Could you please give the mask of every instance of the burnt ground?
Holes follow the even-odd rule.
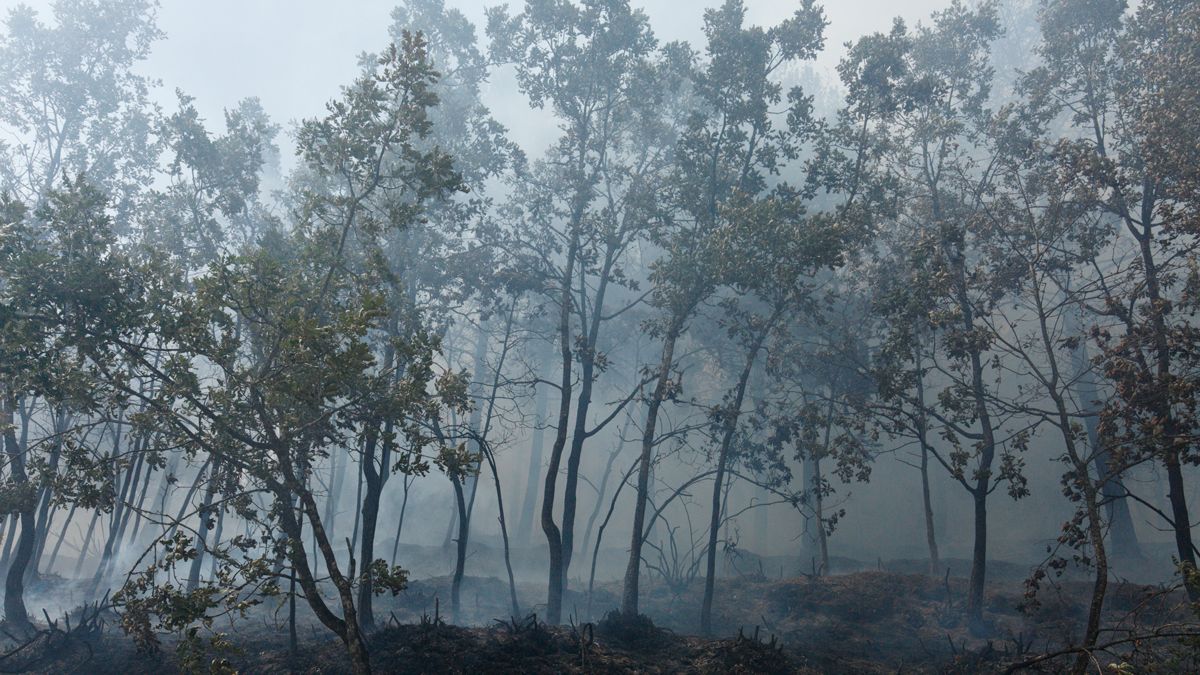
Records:
[[[1028,658],[1072,645],[1081,631],[1091,584],[1081,579],[1043,585],[1038,606],[1022,608],[1024,588],[1018,579],[1001,579],[989,587],[987,596],[988,636],[974,637],[967,628],[962,609],[966,580],[877,570],[822,577],[769,579],[754,575],[720,580],[714,608],[714,638],[696,637],[702,589],[700,582],[682,589],[652,583],[645,588],[642,607],[657,625],[630,623],[602,616],[616,602],[617,584],[597,587],[589,615],[584,594],[571,594],[564,603],[573,620],[565,627],[550,627],[531,617],[512,619],[506,585],[495,579],[467,578],[458,622],[474,627],[453,626],[443,599],[449,597],[448,578],[419,580],[397,598],[382,598],[376,612],[383,624],[370,638],[372,661],[378,671],[404,673],[618,673],[956,673],[999,672]],[[342,646],[320,627],[302,625],[299,654],[287,651],[286,612],[263,607],[248,618],[200,631],[192,643],[165,636],[158,654],[138,654],[129,640],[110,627],[102,635],[76,639],[50,636],[1,661],[0,672],[159,673],[233,670],[258,673],[346,673]],[[1144,634],[1167,625],[1174,631],[1195,632],[1198,626],[1179,595],[1154,586],[1112,583],[1106,606],[1107,639],[1120,639],[1126,629]],[[1096,655],[1101,667],[1127,660],[1134,672],[1200,672],[1199,646],[1170,639],[1117,646],[1112,652]],[[1043,671],[1056,673],[1068,664],[1062,659],[1041,664]],[[538,587],[521,587],[522,597],[537,597]]]

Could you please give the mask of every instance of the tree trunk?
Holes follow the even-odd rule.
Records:
[[[494,456],[489,448],[481,448],[488,463],[493,480],[497,498],[498,510],[498,519],[501,530],[502,540],[504,551],[504,559],[508,576],[512,614],[514,618],[520,616],[520,610],[516,591],[515,580],[511,562],[509,538],[504,507],[504,503],[499,476]]]
[[[45,571],[48,575],[53,572],[54,566],[62,545],[69,530],[69,527],[77,510],[78,503],[73,501],[70,509],[69,509],[59,533],[49,559],[46,564]]]
[[[572,388],[573,354],[571,347],[570,314],[573,271],[579,243],[579,228],[573,228],[571,241],[567,253],[567,267],[562,279],[559,325],[558,330],[561,368],[559,412],[557,418],[555,439],[551,449],[550,461],[544,483],[541,513],[541,525],[547,539],[549,554],[549,565],[546,618],[547,623],[554,625],[561,623],[561,614],[564,582],[563,551],[561,532],[554,520],[553,512],[557,485],[563,452],[566,445],[571,406]]]
[[[818,552],[820,561],[819,574],[825,575],[830,573],[830,563],[828,547],[828,535],[825,525],[823,502],[824,496],[823,485],[824,481],[820,463],[822,457],[818,456],[811,459],[813,481],[816,486],[814,504],[817,524],[816,539],[818,546]],[[830,426],[827,422],[825,448],[828,448],[828,439],[830,431]]]
[[[368,654],[361,630],[354,601],[352,580],[355,575],[355,565],[352,546],[349,553],[351,559],[348,575],[342,573],[334,550],[320,517],[319,509],[311,492],[298,481],[290,465],[290,458],[286,452],[277,449],[276,458],[284,473],[283,478],[290,492],[276,489],[276,499],[280,504],[281,526],[290,539],[289,551],[293,569],[308,604],[322,623],[341,638],[347,649],[352,671],[360,675],[368,675],[371,671]],[[299,500],[300,506],[312,529],[327,570],[328,578],[337,591],[343,614],[342,619],[333,614],[322,598],[303,544],[302,527],[293,508],[293,492]]]
[[[967,617],[972,633],[979,634],[986,630],[982,617],[982,612],[986,577],[987,533],[987,493],[976,486],[971,493],[974,509],[974,537],[971,572],[970,572],[967,607]]]
[[[649,496],[649,480],[654,448],[656,444],[656,430],[659,411],[671,381],[671,372],[674,361],[674,350],[682,325],[680,320],[674,319],[666,334],[655,388],[648,403],[646,421],[643,432],[642,446],[638,467],[638,479],[629,559],[624,577],[621,610],[624,615],[633,616],[639,614],[639,590],[641,555],[647,503]]]
[[[583,446],[588,437],[597,430],[588,431],[587,423],[596,375],[595,367],[596,353],[603,316],[607,287],[612,273],[616,252],[611,241],[606,248],[605,258],[598,275],[596,292],[592,303],[590,322],[587,326],[586,342],[580,355],[580,388],[576,406],[570,453],[568,457],[566,481],[563,496],[563,515],[562,536],[564,589],[569,577],[570,564],[573,556],[575,523],[578,498],[578,482]],[[585,323],[585,314],[581,309],[580,314],[581,324]],[[586,292],[586,286],[581,279],[581,293]],[[606,424],[610,419],[601,423]]]
[[[1161,454],[1167,474],[1169,490],[1168,497],[1171,508],[1177,555],[1183,573],[1184,585],[1192,602],[1200,602],[1200,581],[1197,581],[1195,552],[1191,531],[1191,525],[1180,461],[1180,444],[1184,443],[1179,425],[1172,409],[1171,395],[1167,390],[1173,378],[1171,371],[1171,345],[1164,315],[1167,305],[1161,296],[1158,268],[1151,245],[1153,234],[1151,226],[1154,213],[1148,199],[1143,201],[1142,232],[1138,238],[1146,283],[1146,291],[1153,334],[1156,377],[1153,405],[1164,430],[1168,445]]]
[[[365,463],[365,456],[360,458],[357,480],[357,485],[354,504],[356,505],[354,523],[347,553],[348,557],[353,557],[354,551],[358,545],[362,515],[363,493],[365,474],[363,467]]]
[[[534,427],[532,432],[531,451],[525,491],[517,533],[518,541],[528,543],[532,542],[533,530],[533,519],[536,508],[544,442],[544,430],[547,408],[547,386],[536,386],[535,391],[535,404]]]
[[[359,559],[362,570],[362,579],[359,587],[358,604],[359,619],[364,629],[374,628],[373,603],[373,580],[370,575],[370,566],[375,559],[374,550],[380,504],[384,487],[390,475],[391,451],[393,443],[392,436],[394,422],[389,418],[382,426],[382,447],[380,447],[380,430],[378,422],[372,422],[368,428],[360,461],[359,483],[361,487],[365,485],[366,492],[361,501],[362,539]],[[385,350],[383,365],[385,372],[393,369],[395,365],[395,350],[390,344]],[[380,452],[377,466],[376,453],[378,448]],[[348,555],[353,555],[353,544]]]
[[[624,443],[619,440],[617,445],[609,455],[599,488],[597,492],[596,501],[585,530],[585,537],[582,545],[586,547],[592,542],[592,534],[600,512],[604,505],[603,501],[607,491],[607,486],[612,472],[612,468],[616,460],[624,448]],[[628,417],[621,433],[621,439],[625,438],[630,424]]]
[[[211,465],[203,500],[199,513],[199,524],[195,538],[196,557],[191,560],[186,588],[190,592],[198,588],[200,580],[200,574],[206,550],[207,538],[211,516],[211,508],[219,481],[220,468],[218,463],[214,461]]]
[[[936,534],[929,476],[929,458],[931,449],[928,440],[928,429],[925,400],[923,363],[919,343],[915,350],[915,357],[917,370],[916,387],[918,409],[917,413],[916,430],[921,453],[920,466],[922,489],[922,497],[927,546],[929,554],[930,576],[935,577],[941,575],[941,566]]]
[[[1104,499],[1114,557],[1138,561],[1143,557],[1126,496],[1127,492],[1122,479],[1120,468],[1110,466],[1108,449],[1100,442],[1098,430],[1100,399],[1098,392],[1095,374],[1090,365],[1085,334],[1077,313],[1068,312],[1068,331],[1079,338],[1078,346],[1072,352],[1074,392],[1079,401],[1079,407],[1086,416],[1084,421],[1089,443],[1092,450],[1092,462]]]
[[[86,530],[84,539],[79,550],[78,556],[73,574],[74,578],[79,579],[81,574],[83,564],[87,556],[87,553],[94,535],[99,528],[99,522],[100,510],[93,510],[93,515],[89,525]]]
[[[342,462],[338,461],[344,453],[332,452],[330,463],[330,481],[329,490],[325,500],[324,521],[331,522],[335,520],[346,472],[345,468],[349,461],[348,453]]]
[[[401,506],[397,521],[397,526],[391,559],[391,565],[396,565],[397,555],[406,515],[406,510],[411,486],[416,476],[404,475],[402,482],[403,490]]]
[[[296,575],[294,572],[290,575],[289,588],[288,629],[289,639],[289,655],[294,658],[299,654],[296,618]],[[303,528],[302,512],[298,517],[298,521],[301,531]]]
[[[923,443],[921,451],[921,460],[920,467],[922,486],[922,495],[925,527],[931,578],[940,575],[941,566],[935,528],[928,467],[929,463],[929,455],[928,446]]]
[[[458,521],[459,525],[456,543],[456,556],[451,588],[451,609],[452,617],[455,622],[461,621],[460,593],[465,570],[465,562],[469,532],[469,521],[466,515],[466,504],[463,483],[456,472],[451,472],[450,476],[454,490],[459,517]]]
[[[36,536],[32,558],[27,570],[27,582],[35,582],[38,577],[38,567],[43,556],[51,522],[57,507],[51,510],[52,494],[50,486],[43,486],[40,491],[36,516]],[[63,437],[70,423],[70,415],[65,411],[61,409],[54,414],[54,432],[56,437],[51,446],[47,469],[50,474],[55,474],[59,465],[63,443]]]
[[[745,395],[746,387],[760,348],[770,328],[772,322],[768,322],[754,342],[746,357],[746,361],[736,385],[735,394],[727,410],[723,411],[722,420],[724,429],[719,450],[717,472],[714,481],[706,557],[706,574],[700,621],[702,634],[711,635],[711,617],[715,583],[718,536],[722,511],[724,479],[734,436],[736,432]]]
[[[226,511],[223,507],[217,510],[217,518],[213,536],[211,548],[215,550],[219,547],[222,541],[224,524]],[[209,579],[216,579],[218,560],[217,555],[209,555]]]
[[[152,466],[145,471],[142,487],[138,498],[137,505],[133,515],[133,528],[128,538],[128,542],[132,544],[136,542],[140,528],[142,522],[145,502],[149,492],[149,486],[151,478],[154,473]],[[129,518],[124,521],[128,522]]]
[[[987,630],[982,617],[986,576],[987,530],[987,498],[991,488],[991,468],[994,460],[996,444],[984,382],[984,372],[980,349],[972,348],[970,352],[971,390],[981,438],[975,484],[971,489],[974,505],[974,539],[972,565],[967,606],[967,618],[972,632],[978,635],[986,634]],[[963,315],[963,328],[969,335],[975,328],[973,307],[967,294],[962,255],[959,251],[955,258],[960,311]]]
[[[31,498],[21,500],[19,507],[20,536],[6,576],[4,608],[5,622],[18,629],[25,630],[31,626],[24,600],[24,582],[26,571],[32,556],[35,541],[35,501]],[[13,424],[13,413],[16,408],[16,398],[9,393],[0,406],[0,425],[3,429],[5,451],[9,459],[11,479],[16,486],[28,486],[28,479],[25,469],[24,447],[19,447]]]
[[[1171,451],[1167,454],[1164,463],[1167,473],[1169,490],[1168,497],[1172,509],[1173,527],[1180,565],[1184,568],[1184,583],[1190,599],[1193,603],[1200,602],[1200,585],[1195,580],[1197,568],[1191,534],[1190,520],[1181,465],[1178,452]]]
[[[363,474],[365,478],[366,494],[362,503],[362,515],[363,527],[361,543],[360,562],[362,569],[361,582],[359,588],[358,610],[361,623],[364,629],[374,628],[373,605],[373,580],[369,574],[370,564],[375,560],[374,549],[380,504],[383,489],[390,474],[392,439],[394,424],[390,418],[384,425],[382,449],[378,469],[375,465],[375,449],[379,441],[377,432],[369,434],[362,459]]]

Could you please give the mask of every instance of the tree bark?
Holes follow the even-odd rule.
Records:
[[[309,605],[322,623],[341,638],[347,649],[353,672],[362,675],[368,675],[371,671],[367,649],[360,627],[353,595],[353,579],[355,572],[352,546],[350,550],[351,561],[348,575],[342,573],[334,550],[320,517],[319,510],[311,491],[300,483],[290,465],[291,458],[284,449],[276,448],[276,459],[284,474],[284,480],[289,492],[276,489],[276,498],[281,502],[281,525],[291,541],[289,550],[293,568]],[[299,500],[301,510],[307,518],[326,566],[329,579],[337,591],[343,614],[341,619],[332,613],[322,598],[303,544],[302,528],[292,507],[294,493]]]
[[[930,451],[924,387],[924,372],[919,344],[915,351],[917,372],[916,387],[918,409],[917,413],[916,430],[921,453],[920,468],[922,487],[922,497],[927,546],[929,554],[930,576],[935,577],[941,575],[941,565],[936,535],[929,474],[929,461]]]
[[[551,449],[549,465],[544,483],[541,516],[541,526],[546,536],[549,550],[549,565],[546,622],[554,626],[560,623],[564,585],[563,550],[561,532],[554,520],[553,512],[556,496],[557,481],[564,449],[566,445],[571,411],[573,359],[570,328],[571,290],[579,244],[578,227],[573,227],[570,244],[567,253],[566,270],[562,279],[563,285],[560,296],[560,312],[558,329],[561,370],[561,377],[559,386],[560,400],[555,439]]]
[[[497,498],[498,510],[498,519],[501,530],[502,540],[504,551],[504,559],[508,576],[512,614],[514,618],[520,616],[520,610],[516,591],[515,580],[511,562],[509,537],[505,513],[503,496],[495,458],[489,447],[483,447],[482,451],[487,461],[493,480]]]
[[[1114,557],[1135,560],[1143,558],[1141,548],[1131,515],[1120,468],[1110,466],[1110,454],[1101,442],[1098,431],[1100,398],[1098,393],[1095,374],[1090,365],[1086,337],[1077,313],[1071,311],[1068,315],[1070,333],[1079,338],[1078,346],[1072,351],[1073,387],[1081,412],[1086,414],[1084,421],[1089,444],[1092,449],[1092,462],[1104,499]]]
[[[23,499],[19,507],[20,535],[6,576],[4,608],[5,621],[12,626],[21,630],[29,629],[30,624],[24,598],[24,582],[26,571],[32,557],[35,540],[35,516],[33,499]],[[17,406],[16,398],[8,393],[2,404],[0,412],[0,425],[3,429],[5,451],[8,456],[11,479],[15,485],[24,487],[29,484],[25,468],[24,448],[19,446],[13,423],[13,413]]]
[[[627,616],[637,615],[639,611],[639,590],[641,555],[647,503],[649,496],[649,480],[654,448],[656,444],[656,430],[659,411],[670,384],[676,343],[682,328],[681,321],[675,318],[668,330],[665,337],[656,385],[648,404],[638,468],[638,479],[629,558],[623,581],[621,612]]]
[[[536,386],[535,391],[535,403],[534,426],[532,434],[530,458],[525,491],[517,533],[517,540],[527,543],[532,541],[533,529],[533,519],[537,503],[537,487],[540,482],[540,476],[545,434],[544,430],[548,397],[545,386]]]
[[[772,319],[755,339],[746,357],[745,363],[736,385],[735,393],[728,410],[724,411],[722,419],[724,428],[719,450],[717,472],[714,481],[706,557],[706,574],[700,621],[702,634],[711,635],[711,619],[715,582],[718,535],[722,510],[724,479],[734,436],[736,432],[745,395],[747,384],[759,351],[773,322]]]
[[[465,571],[465,562],[469,532],[469,519],[465,516],[466,504],[463,483],[456,472],[451,472],[450,476],[454,490],[457,508],[459,512],[458,525],[458,535],[456,539],[456,556],[451,588],[451,611],[453,620],[457,622],[461,620],[461,610],[460,601],[461,587]]]
[[[198,588],[200,580],[202,566],[205,556],[209,526],[209,521],[211,517],[211,508],[219,481],[220,465],[215,461],[211,464],[202,504],[199,510],[199,523],[195,537],[196,557],[191,560],[186,588],[190,592]]]

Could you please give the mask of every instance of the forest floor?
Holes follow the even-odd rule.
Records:
[[[452,617],[442,599],[450,596],[448,578],[416,580],[398,597],[381,599],[375,610],[382,626],[370,636],[371,661],[380,673],[621,673],[958,673],[999,672],[1036,655],[1063,649],[1079,637],[1091,585],[1082,579],[1043,584],[1038,606],[1022,608],[1025,587],[1016,579],[1000,579],[990,586],[986,597],[987,637],[975,637],[968,631],[962,607],[966,579],[880,571],[863,571],[840,575],[773,579],[753,575],[719,580],[714,608],[712,638],[696,637],[703,583],[680,589],[653,583],[644,589],[642,607],[657,627],[600,618],[594,621],[573,620],[565,627],[549,627],[534,618],[512,619],[507,584],[493,578],[467,578],[458,617]],[[343,648],[323,629],[305,622],[296,656],[287,649],[286,610],[260,607],[251,617],[211,628],[226,635],[215,643],[204,630],[190,652],[179,639],[165,636],[156,654],[141,654],[114,627],[84,640],[48,634],[16,655],[0,659],[0,672],[149,674],[211,669],[213,663],[250,673],[347,673]],[[1105,619],[1113,637],[1169,627],[1196,632],[1196,620],[1180,597],[1157,586],[1110,583]],[[1132,664],[1137,672],[1200,672],[1199,647],[1169,640],[1142,642]],[[598,585],[591,600],[599,616],[617,603],[617,583]],[[589,617],[585,594],[569,594],[564,604],[569,615]],[[1069,662],[1063,659],[1040,664],[1045,672],[1060,672]],[[1097,666],[1116,663],[1114,654],[1098,654]],[[536,597],[536,586],[518,588],[523,597]]]

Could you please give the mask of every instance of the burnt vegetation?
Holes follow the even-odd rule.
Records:
[[[321,111],[286,126],[256,97],[233,103],[215,124],[195,97],[143,74],[165,36],[151,0],[50,0],[6,9],[0,32],[0,567],[4,580],[0,672],[523,672],[527,673],[1200,672],[1200,584],[1194,526],[1200,444],[1200,5],[1190,0],[949,0],[922,17],[830,46],[830,21],[818,0],[726,0],[676,10],[696,23],[687,40],[662,41],[647,11],[631,0],[528,0],[491,8],[474,22],[450,0],[396,0],[387,34]]]

